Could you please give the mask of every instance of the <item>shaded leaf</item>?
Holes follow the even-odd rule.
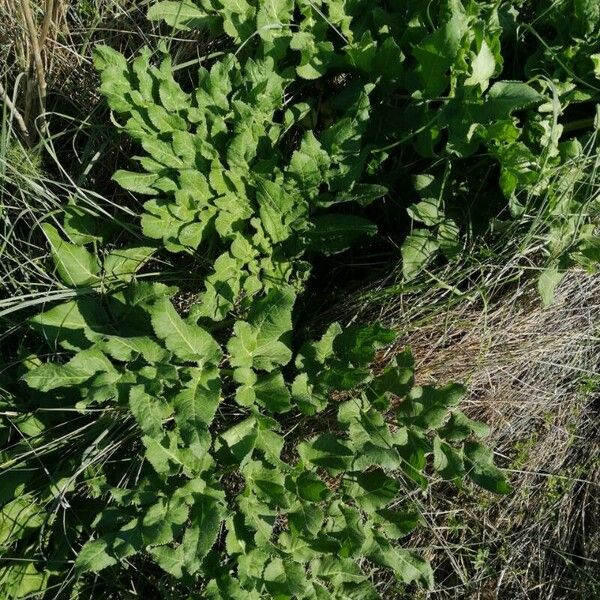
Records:
[[[314,251],[326,254],[333,254],[345,251],[357,241],[365,236],[374,236],[377,231],[377,226],[367,219],[353,215],[337,214],[327,214],[312,218],[314,228],[305,234],[308,247]]]
[[[502,471],[494,465],[493,454],[492,450],[477,442],[465,442],[464,449],[465,461],[468,475],[471,480],[479,486],[489,491],[500,494],[506,494],[510,493],[511,489]]]

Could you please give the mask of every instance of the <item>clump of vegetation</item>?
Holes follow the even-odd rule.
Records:
[[[427,299],[421,285],[430,275],[452,298],[439,303],[443,312],[458,298],[496,298],[464,263],[464,248],[481,257],[497,244],[526,247],[525,261],[541,272],[535,285],[546,306],[568,268],[577,265],[593,272],[598,261],[597,200],[593,184],[580,185],[585,163],[595,155],[600,93],[600,12],[591,0],[556,2],[462,0],[390,3],[287,0],[240,2],[182,0],[150,4],[147,43],[131,52],[119,34],[111,44],[94,44],[93,61],[112,124],[99,110],[70,132],[72,147],[58,147],[52,124],[76,119],[49,107],[39,40],[29,78],[40,89],[37,118],[20,118],[18,101],[0,92],[26,146],[34,146],[36,125],[41,149],[22,150],[22,156],[43,156],[18,173],[13,130],[5,129],[3,195],[9,201],[4,238],[10,265],[5,274],[17,297],[4,303],[5,339],[15,341],[2,372],[0,579],[8,597],[68,598],[150,596],[204,598],[380,598],[417,589],[433,589],[435,576],[426,554],[410,547],[426,512],[420,499],[440,479],[468,495],[468,482],[501,496],[512,489],[482,439],[491,431],[458,407],[467,392],[462,371],[442,384],[422,381],[410,350],[398,350],[397,332],[361,315],[408,290]],[[333,302],[341,314],[350,289],[368,288],[375,277],[356,264],[372,260],[399,275],[393,286],[367,295],[346,326],[310,316],[317,306]],[[108,186],[107,172],[119,187],[110,201],[83,186]],[[492,548],[479,548],[471,563],[483,574]],[[73,156],[89,161],[77,175],[60,162]],[[85,2],[76,22],[96,20],[95,6]],[[204,35],[209,52],[196,58],[190,51]],[[33,14],[27,1],[23,15],[31,35]],[[43,19],[42,32],[61,35]],[[513,276],[493,283],[510,289]],[[31,84],[24,98],[31,113]],[[443,269],[456,271],[448,284]]]

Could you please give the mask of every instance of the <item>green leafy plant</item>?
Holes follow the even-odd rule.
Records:
[[[581,127],[588,138],[594,127],[593,102],[600,100],[596,64],[600,46],[595,33],[598,15],[593,0],[559,3],[530,20],[527,3],[447,0],[426,4],[410,1],[391,7],[384,3],[283,1],[271,3],[184,2],[156,2],[148,12],[149,19],[166,22],[174,32],[198,28],[229,37],[238,50],[215,62],[210,73],[199,69],[200,89],[186,95],[172,79],[169,56],[160,67],[149,68],[147,52],[130,65],[106,48],[96,62],[102,73],[104,91],[114,112],[122,117],[125,130],[139,141],[148,156],[139,159],[146,174],[117,173],[116,180],[135,192],[159,195],[161,199],[149,201],[143,223],[146,234],[159,239],[162,235],[171,250],[198,246],[214,213],[209,205],[192,206],[181,199],[187,183],[172,172],[198,166],[203,173],[222,172],[231,192],[266,203],[265,177],[285,190],[282,206],[290,205],[289,194],[298,194],[308,203],[298,214],[276,217],[297,234],[305,230],[320,245],[330,239],[333,250],[347,248],[348,235],[371,232],[370,225],[343,210],[345,222],[318,213],[322,207],[354,198],[364,205],[384,196],[399,198],[412,223],[402,244],[403,276],[408,281],[440,254],[450,259],[462,249],[461,230],[482,228],[505,207],[507,216],[519,217],[533,204],[543,205],[545,191],[556,170],[573,158],[579,142],[569,139],[569,132]],[[511,54],[511,47],[532,40],[537,49],[523,66]],[[267,237],[279,245],[290,238],[287,232],[265,223]],[[227,194],[221,183],[209,182],[201,187],[209,204],[211,196]],[[555,29],[557,39],[546,44],[534,27]],[[301,140],[290,159],[291,137]],[[179,196],[177,211],[164,197]],[[327,226],[335,223],[342,229],[332,237]],[[226,239],[230,232],[222,224],[217,233]],[[194,151],[191,133],[203,139]],[[584,119],[567,120],[570,113],[587,115]],[[243,220],[243,202],[237,205],[237,218]],[[230,255],[221,262],[234,269]],[[480,197],[482,182],[486,184],[486,196]],[[157,227],[158,216],[169,227]],[[412,165],[408,173],[401,163]]]
[[[457,384],[441,388],[414,385],[414,366],[408,350],[377,375],[370,368],[377,348],[394,340],[394,333],[376,326],[330,327],[320,340],[303,344],[295,354],[291,348],[293,289],[274,289],[253,302],[244,319],[237,320],[225,348],[205,329],[179,316],[169,298],[175,291],[157,283],[130,282],[119,293],[95,294],[53,308],[33,318],[31,325],[73,353],[64,363],[32,361],[22,379],[32,392],[31,402],[71,406],[82,413],[99,406],[113,408],[103,423],[89,422],[87,461],[77,473],[56,482],[39,498],[22,494],[22,486],[14,488],[15,498],[8,496],[1,515],[6,546],[28,543],[43,534],[45,551],[58,562],[65,551],[63,532],[43,517],[43,503],[62,501],[78,518],[67,525],[69,536],[84,543],[74,561],[75,573],[104,572],[142,553],[173,577],[192,586],[200,578],[206,597],[230,598],[249,593],[254,597],[379,597],[355,561],[361,556],[392,570],[401,581],[432,585],[432,572],[427,562],[395,543],[422,522],[418,510],[401,492],[412,487],[427,488],[427,456],[433,456],[432,467],[440,476],[459,485],[466,475],[483,488],[502,493],[509,491],[503,475],[493,464],[490,452],[475,439],[487,432],[484,426],[467,418],[456,406],[466,390]],[[98,431],[123,419],[140,452],[128,460],[137,473],[129,486],[122,483],[123,449],[104,445]],[[281,434],[288,419],[312,432],[307,439]],[[26,469],[26,489],[36,489],[45,471]],[[56,267],[69,263],[73,249],[54,253]],[[33,572],[27,575],[41,584],[61,571]],[[13,582],[22,575],[9,567],[3,575]],[[41,418],[35,433],[52,425]],[[21,426],[25,440],[30,432]]]
[[[583,145],[561,137],[572,124],[561,122],[567,109],[598,101],[595,3],[573,2],[577,43],[555,64],[555,52],[540,46],[524,67],[509,67],[506,39],[516,35],[523,2],[461,1],[382,3],[328,1],[185,2],[152,3],[148,16],[175,32],[201,28],[225,38],[223,55],[181,79],[165,43],[154,53],[147,48],[131,60],[105,45],[96,48],[95,63],[114,122],[135,144],[134,166],[116,171],[114,181],[135,196],[144,196],[139,243],[118,247],[73,203],[61,219],[41,225],[56,273],[70,298],[31,317],[28,322],[37,350],[23,352],[17,372],[5,377],[13,420],[3,430],[0,525],[2,556],[28,558],[1,568],[0,579],[9,596],[89,597],[126,582],[133,569],[144,573],[144,592],[204,598],[379,598],[370,576],[375,569],[389,569],[402,584],[433,585],[432,566],[401,543],[423,520],[413,496],[438,477],[462,489],[468,480],[493,493],[508,493],[509,486],[482,440],[488,431],[457,408],[466,390],[456,383],[441,387],[417,385],[409,350],[382,368],[376,352],[394,341],[394,333],[377,325],[330,326],[318,340],[307,339],[297,315],[316,256],[356,252],[385,226],[401,229],[403,277],[408,281],[439,256],[450,258],[461,250],[461,232],[486,226],[497,208],[516,218],[544,196],[555,168],[566,166]],[[593,223],[573,217],[557,195],[548,206],[552,236],[543,243],[553,265],[539,286],[545,297],[565,264],[596,265],[598,246]],[[180,290],[145,270],[147,262],[167,254],[183,262],[203,284],[183,311]],[[402,217],[378,223],[378,208],[398,195]],[[539,19],[556,25],[557,38],[575,36],[551,9]],[[482,179],[489,182],[487,198],[479,198]],[[60,410],[77,416],[65,421]]]
[[[383,192],[379,186],[361,186],[349,197],[335,188],[359,157],[344,153],[334,162],[339,127],[335,124],[318,139],[307,132],[287,163],[267,137],[251,142],[255,119],[277,128],[276,119],[243,102],[262,93],[282,101],[278,80],[250,61],[248,80],[239,73],[232,105],[250,121],[230,135],[211,112],[211,131],[223,128],[218,148],[207,149],[207,131],[192,133],[187,126],[201,124],[212,104],[207,92],[197,107],[173,81],[168,60],[155,72],[145,55],[130,67],[109,49],[99,49],[97,63],[103,69],[103,88],[115,110],[130,111],[126,128],[150,154],[139,162],[151,169],[145,174],[118,172],[115,178],[128,189],[162,198],[146,202],[141,231],[168,251],[193,255],[202,244],[221,246],[205,288],[184,319],[175,308],[177,289],[139,275],[156,250],[151,244],[102,252],[98,240],[87,238],[85,222],[66,217],[61,230],[47,223],[43,226],[58,277],[75,292],[74,298],[31,317],[30,326],[58,351],[53,361],[29,355],[21,375],[23,419],[15,424],[21,438],[6,457],[2,525],[4,552],[33,557],[29,567],[3,567],[2,577],[14,598],[53,588],[58,580],[69,593],[84,595],[97,577],[118,581],[123,568],[143,559],[199,597],[312,598],[379,597],[358,559],[391,570],[401,582],[432,586],[433,574],[427,561],[397,543],[423,520],[405,491],[428,487],[428,469],[461,487],[464,477],[489,490],[506,493],[508,487],[490,452],[475,439],[487,432],[456,408],[465,390],[456,384],[441,388],[415,385],[412,358],[407,351],[379,374],[372,369],[377,349],[394,341],[394,333],[377,325],[342,327],[333,324],[317,342],[303,341],[295,330],[293,309],[310,266],[302,258],[313,251],[340,253],[363,235],[375,233],[373,224],[358,215],[333,214],[328,207],[337,202],[367,204]],[[149,99],[141,112],[127,104],[136,90],[120,88],[135,69],[149,77],[174,127],[156,128]],[[48,406],[79,412],[83,423],[75,434],[83,453],[63,454],[69,438],[55,438],[57,419]],[[367,117],[368,89],[346,108],[340,123],[355,123]],[[247,164],[263,141],[270,159]],[[217,88],[219,66],[205,76]],[[46,463],[58,463],[48,486]],[[237,78],[235,62],[230,63],[226,77]]]

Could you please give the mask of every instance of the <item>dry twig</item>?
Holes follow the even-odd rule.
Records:
[[[31,137],[27,126],[25,120],[12,101],[1,82],[0,83],[0,97],[10,111],[12,116],[16,122],[21,133],[26,146],[31,147],[32,143]]]

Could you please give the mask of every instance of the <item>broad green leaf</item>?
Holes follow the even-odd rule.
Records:
[[[312,132],[308,131],[305,135],[299,149],[293,153],[290,162],[288,173],[294,180],[298,189],[308,196],[313,197],[318,194],[319,188],[325,177],[330,165],[330,159],[326,152],[322,149],[320,144]]]
[[[153,127],[153,131],[160,133],[183,131],[187,131],[187,122],[176,113],[167,111],[163,106],[156,104],[151,104],[146,107],[147,116]],[[156,173],[160,174],[164,173],[164,165],[156,162],[150,158],[145,156],[138,159],[143,168],[151,173]],[[139,137],[145,137],[149,134],[145,132]],[[144,126],[147,121],[144,120]],[[140,193],[145,193],[140,190]],[[135,137],[133,133],[131,135]]]
[[[401,467],[405,474],[423,490],[427,488],[428,484],[428,480],[423,474],[427,461],[427,456],[431,451],[431,445],[427,437],[425,436],[416,429],[406,428],[406,438],[396,445],[396,447],[402,459]]]
[[[331,516],[330,525],[327,532],[327,537],[333,541],[336,547],[330,547],[337,555],[345,557],[358,557],[362,555],[365,549],[371,541],[372,532],[358,510],[341,502],[338,502],[330,506],[329,515]]]
[[[168,544],[178,537],[189,517],[189,506],[182,500],[173,496],[172,498],[160,498],[153,504],[146,508],[142,518],[138,518],[137,528],[138,527],[141,520],[141,530],[143,545],[147,547]]]
[[[144,235],[153,239],[162,240],[166,249],[172,252],[184,252],[187,244],[193,246],[201,241],[203,230],[202,223],[195,223],[197,212],[185,206],[179,206],[163,199],[158,200],[151,200],[143,204],[145,211],[142,215],[141,224]],[[185,241],[180,239],[181,234],[185,237]]]
[[[275,372],[260,376],[257,380],[253,387],[256,401],[270,412],[281,413],[289,411],[292,407],[290,401],[291,395],[285,383],[283,376],[280,372]]]
[[[104,536],[109,543],[111,555],[120,560],[131,556],[142,550],[143,546],[143,540],[138,517],[128,521],[117,530]]]
[[[297,368],[313,376],[319,372],[329,359],[333,358],[335,354],[333,345],[335,340],[342,332],[341,326],[337,323],[332,323],[318,341],[305,342],[297,356],[295,362]]]
[[[140,194],[147,195],[157,195],[158,191],[155,187],[151,187],[159,180],[159,175],[155,173],[140,173],[122,170],[118,170],[113,174],[112,178],[116,183],[126,190]]]
[[[11,561],[11,565],[0,568],[0,581],[2,584],[2,592],[6,598],[11,600],[15,599],[38,597],[48,589],[48,581],[51,574],[47,571],[38,571],[33,562],[25,562]]]
[[[338,411],[338,422],[344,427],[348,429],[350,440],[357,450],[357,454],[362,454],[363,448],[367,443],[373,446],[379,446],[386,449],[392,449],[393,443],[393,437],[386,423],[382,414],[377,410],[371,407],[366,399],[363,398],[359,399],[355,398],[341,404]]]
[[[310,540],[319,534],[324,526],[325,514],[324,510],[315,503],[307,504],[305,500],[298,502],[294,502],[287,514],[290,527],[290,544],[300,543],[304,547],[301,549],[302,555],[308,559],[313,557],[314,553],[308,548],[298,539],[302,535],[305,539]],[[296,549],[300,550],[297,544]],[[324,496],[323,500],[327,499]]]
[[[172,144],[168,143],[156,138],[146,137],[142,139],[142,146],[147,153],[157,162],[171,169],[182,169],[191,167],[193,165],[187,164],[176,154]],[[159,190],[160,189],[159,185],[162,180],[158,178],[155,184]],[[175,185],[173,183],[173,189],[175,189]]]
[[[351,390],[363,384],[369,383],[372,378],[372,373],[370,369],[366,367],[355,366],[342,361],[335,361],[318,376],[318,383],[322,385],[322,390],[326,393],[335,390],[340,391],[347,390]]]
[[[47,223],[41,226],[51,246],[51,254],[58,273],[63,282],[69,286],[74,287],[78,287],[92,284],[98,281],[98,274],[100,269],[97,257],[83,247],[64,241],[54,226]]]
[[[261,178],[257,179],[257,189],[256,196],[262,225],[274,244],[284,241],[292,234],[292,226],[301,205],[298,204],[298,200],[285,191],[282,186],[274,182]]]
[[[32,494],[25,494],[7,503],[0,508],[0,546],[8,546],[23,537],[29,529],[39,529],[45,522],[44,510],[35,500]]]
[[[150,68],[152,53],[151,49],[146,46],[140,50],[140,54],[132,61],[132,69],[135,75],[135,79],[140,93],[145,102],[153,104],[155,97],[154,95],[156,79]]]
[[[181,579],[183,575],[183,570],[185,563],[184,549],[181,545],[174,548],[168,545],[162,545],[154,547],[148,549],[148,551],[162,569],[177,579]]]
[[[162,283],[145,281],[134,281],[123,289],[123,293],[117,293],[113,296],[125,305],[111,307],[117,318],[121,319],[120,328],[126,325],[125,320],[130,318],[135,310],[143,310],[145,313],[150,311],[152,307],[157,301],[174,296],[177,292],[179,288],[172,286],[168,286]]]
[[[396,334],[393,330],[385,328],[376,323],[372,325],[352,325],[344,329],[333,341],[333,349],[336,357],[351,364],[355,367],[370,365],[374,358],[377,350],[382,347],[393,342],[396,338]]]
[[[407,535],[414,530],[417,526],[425,524],[424,520],[420,513],[415,509],[407,510],[392,510],[383,508],[378,510],[375,516],[375,522],[381,525],[381,527],[386,536],[391,539],[399,539]]]
[[[597,32],[600,25],[600,7],[595,0],[575,0],[573,8],[574,8],[574,15],[579,25],[585,33],[594,35]]]
[[[435,435],[433,445],[433,456],[434,458],[433,467],[444,479],[456,482],[460,481],[465,471],[463,461],[462,452],[458,451],[453,448],[439,437]]]
[[[355,454],[353,450],[345,440],[330,433],[326,433],[318,436],[309,442],[303,442],[298,445],[298,454],[304,463],[322,467],[335,474],[346,470],[350,468]]]
[[[68,204],[63,208],[64,212],[63,224],[64,230],[70,240],[75,244],[81,246],[85,244],[96,242],[107,242],[111,236],[117,229],[116,223],[110,220],[102,214],[82,203],[77,203],[71,199]]]
[[[274,558],[266,565],[263,574],[263,579],[266,590],[272,598],[294,598],[305,597],[307,590],[307,580],[305,571],[302,565],[290,559]]]
[[[372,389],[379,394],[386,393],[390,393],[401,398],[407,395],[414,385],[414,359],[410,349],[406,349],[396,355],[394,362],[387,367],[372,381]]]
[[[431,386],[418,386],[413,388],[405,399],[397,408],[398,419],[409,426],[416,426],[424,430],[440,428],[449,416],[451,408],[455,407],[466,394],[466,390],[464,386],[457,384],[449,384],[439,388]]]
[[[165,342],[166,347],[180,359],[187,362],[196,361],[205,364],[218,364],[221,354],[219,346],[209,334],[199,326],[186,323],[178,314],[170,301],[165,297],[156,302],[152,308],[152,325],[157,336]]]
[[[235,399],[240,406],[251,407],[256,402],[256,393],[254,387],[257,381],[258,377],[255,371],[248,367],[235,369],[233,373],[233,380],[240,385],[236,390]]]
[[[377,226],[367,219],[353,215],[339,214],[326,214],[312,218],[313,228],[305,234],[309,249],[326,254],[333,254],[345,251],[363,237],[376,235]]]
[[[234,2],[225,3],[221,11],[221,15],[223,18],[223,29],[225,33],[233,38],[236,42],[248,40],[256,31],[254,16],[256,10],[255,7],[244,0],[237,0]]]
[[[575,260],[593,272],[594,270],[600,262],[600,236],[596,236],[592,235],[592,236],[584,238],[580,243],[574,256]]]
[[[116,360],[126,362],[132,361],[141,356],[147,363],[157,363],[167,361],[171,355],[168,351],[164,348],[153,338],[149,336],[125,337],[114,336],[104,336],[101,345],[102,350]]]
[[[439,248],[439,244],[431,232],[423,229],[417,229],[407,236],[401,248],[402,260],[402,270],[404,278],[408,281],[412,280],[435,255]]]
[[[171,114],[186,110],[190,107],[190,95],[184,92],[173,76],[173,71],[172,60],[170,54],[165,54],[159,68],[157,74],[159,81],[158,94],[162,105],[167,112]],[[194,167],[195,152],[193,146],[193,136],[186,131],[175,130],[172,135],[171,146],[175,155],[186,159],[190,163],[190,167]]]
[[[499,468],[494,465],[493,454],[492,450],[477,442],[465,442],[464,447],[465,464],[467,474],[472,481],[479,486],[489,491],[500,494],[507,494],[511,492],[511,488],[504,474]]]
[[[292,400],[301,412],[307,415],[313,415],[325,409],[327,404],[326,390],[321,391],[313,386],[306,373],[300,373],[293,381],[291,387]]]
[[[132,109],[129,95],[132,85],[131,75],[127,61],[123,55],[117,51],[105,45],[97,45],[94,49],[93,59],[95,68],[100,71],[101,77],[101,83],[100,90],[107,99],[111,109],[120,113],[126,113]]]
[[[221,388],[217,368],[194,368],[190,370],[191,379],[173,398],[173,406],[175,413],[175,419],[185,442],[189,444],[193,442],[198,432],[208,427],[213,419],[220,400]]]
[[[328,206],[332,204],[339,203],[354,202],[365,208],[376,200],[384,196],[388,193],[388,189],[381,185],[376,184],[356,183],[350,191],[342,192],[338,193],[334,198],[330,200],[325,198],[319,200],[319,206]]]
[[[185,567],[187,572],[193,575],[200,569],[202,562],[216,541],[220,528],[223,514],[221,506],[214,498],[204,495],[195,495],[190,514],[191,523],[186,530],[183,536],[182,543]]]
[[[439,199],[435,198],[427,198],[419,202],[408,207],[407,211],[412,220],[419,222],[431,227],[439,223],[443,215],[440,209]]]
[[[399,484],[393,479],[385,474],[382,469],[379,468],[363,473],[358,472],[353,474],[345,481],[345,489],[347,494],[351,498],[366,512],[371,513],[390,504],[396,497],[399,490]]]
[[[242,260],[234,256],[229,252],[225,252],[216,259],[213,266],[214,271],[205,278],[206,291],[201,295],[199,302],[191,307],[190,318],[194,320],[204,317],[214,320],[222,320],[233,307],[240,293],[242,281],[244,264]]]
[[[565,271],[561,271],[557,266],[551,266],[542,271],[541,275],[538,278],[538,282],[537,286],[541,297],[543,306],[548,308],[554,301],[555,291],[565,275]]]
[[[412,552],[399,547],[380,536],[376,536],[376,541],[370,550],[369,555],[371,559],[380,564],[391,568],[396,576],[402,581],[407,584],[418,582],[430,590],[433,586],[433,572],[429,563],[421,557]]]
[[[373,40],[372,35],[370,31],[365,31],[360,39],[355,41],[347,50],[348,59],[353,66],[364,73],[372,73],[375,68],[375,59],[377,55],[377,42]],[[400,58],[400,51],[397,56]]]
[[[310,471],[302,471],[294,481],[296,492],[299,497],[310,502],[321,502],[330,497],[331,493],[329,489],[321,479],[314,473]]]
[[[117,560],[109,554],[107,541],[102,538],[88,541],[82,548],[78,554],[75,563],[75,570],[80,573],[91,571],[97,573],[105,568],[116,564]]]
[[[227,464],[236,464],[240,465],[249,458],[255,446],[258,435],[258,430],[256,421],[254,417],[249,417],[228,429],[218,437],[215,443],[215,448],[218,458]]]
[[[101,372],[114,372],[115,368],[99,347],[97,346],[81,351],[76,354],[69,360],[67,364],[72,367],[85,371],[91,375]]]
[[[494,55],[487,43],[485,39],[481,42],[481,47],[478,53],[472,62],[471,67],[472,71],[470,76],[465,80],[465,85],[479,85],[482,91],[486,90],[489,84],[489,81],[494,74],[496,68]]]
[[[90,348],[75,355],[70,361],[63,365],[54,363],[45,363],[25,374],[22,378],[29,387],[45,392],[60,388],[77,386],[91,378],[94,374],[102,371],[107,372],[113,370],[111,363],[100,351],[94,348]]]
[[[28,321],[30,327],[41,334],[52,347],[58,344],[69,350],[77,350],[89,347],[93,341],[102,340],[102,334],[110,330],[109,325],[109,318],[99,301],[94,297],[83,297],[65,302],[32,317]]]
[[[290,361],[292,356],[288,339],[290,331],[292,327],[291,314],[295,298],[294,292],[288,287],[281,290],[273,289],[263,298],[254,302],[247,321],[236,321],[234,328],[234,335],[229,341],[227,346],[230,356],[230,362],[233,367],[253,367],[260,370],[270,371],[279,365],[285,365]]]
[[[260,546],[267,545],[273,534],[273,529],[277,511],[271,508],[265,503],[257,499],[255,495],[243,495],[238,497],[238,505],[241,515],[243,515],[245,523],[256,533],[252,536],[255,543]],[[243,567],[241,560],[238,564],[239,568]],[[254,577],[258,574],[254,572]],[[251,551],[249,555],[254,551]]]
[[[251,488],[258,498],[273,507],[277,506],[288,507],[288,502],[287,494],[284,484],[284,476],[280,469],[271,467],[262,461],[250,460],[243,465],[241,470],[246,481],[248,487]]]
[[[442,428],[437,431],[439,436],[448,441],[462,441],[472,434],[478,437],[486,437],[490,432],[489,427],[483,423],[471,419],[459,410],[454,410],[449,420]]]
[[[333,555],[324,555],[312,563],[313,569],[319,577],[332,582],[335,586],[339,586],[346,582],[359,583],[363,581],[365,577],[359,566],[351,559],[346,558]]]
[[[294,6],[293,0],[268,0],[258,4],[258,10],[256,16],[256,26],[258,33],[263,40],[270,41],[277,36],[278,31],[286,26],[290,20]]]
[[[151,5],[147,13],[148,19],[154,21],[163,20],[175,30],[187,31],[191,29],[201,28],[210,24],[215,20],[203,8],[191,0],[183,0],[179,1],[167,0],[162,0]]]
[[[135,247],[131,248],[125,248],[111,251],[106,257],[103,264],[105,275],[109,278],[119,279],[125,281],[130,281],[135,274],[152,255],[156,250],[151,247]]]
[[[413,53],[419,65],[419,71],[423,84],[424,93],[426,97],[433,97],[440,96],[444,91],[449,83],[448,70],[453,63],[459,50],[462,38],[468,30],[469,20],[461,3],[457,1],[451,1],[452,6],[450,19],[438,29],[428,36],[418,45],[413,48]]]
[[[199,87],[196,91],[196,103],[200,106],[207,106],[216,109],[225,113],[230,109],[229,97],[233,88],[231,78],[236,75],[239,70],[239,63],[234,55],[228,55],[221,61],[216,61],[209,71],[201,67],[199,71],[200,83]],[[232,190],[220,189],[211,182],[215,190],[220,194]],[[211,177],[217,174],[222,175],[222,169],[212,169]],[[247,10],[246,4],[243,0],[237,5],[241,5],[241,12]],[[224,13],[228,9],[224,7]]]
[[[290,42],[290,48],[299,51],[301,55],[300,64],[296,67],[296,71],[299,76],[304,79],[311,80],[318,79],[326,73],[330,65],[330,60],[334,54],[334,47],[332,43],[328,41],[318,41],[314,34],[308,31],[293,32]]]
[[[379,467],[392,470],[400,468],[403,462],[397,449],[388,445],[379,435],[375,435],[375,443],[370,441],[365,442],[356,452],[356,456],[352,463],[352,468],[356,470],[363,469],[368,469],[372,467]],[[394,444],[404,441],[404,433],[402,429],[399,433],[392,434],[392,440]],[[402,440],[397,439],[401,436]]]
[[[497,81],[489,90],[486,97],[486,108],[490,116],[495,119],[501,119],[506,118],[511,115],[513,111],[525,109],[530,107],[544,100],[543,96],[527,84],[516,81]]]
[[[447,259],[451,259],[457,256],[460,250],[459,228],[454,220],[445,218],[439,224],[437,232],[437,239],[441,251]]]
[[[283,467],[287,468],[287,465],[281,461],[280,457],[284,446],[284,439],[280,434],[272,429],[279,428],[278,423],[270,419],[266,420],[263,416],[259,420],[258,434],[256,439],[255,448],[263,454],[265,461],[279,468]]]
[[[255,589],[251,590],[243,589],[237,579],[228,574],[209,581],[203,592],[208,600],[261,600],[261,594]]]
[[[162,429],[162,420],[164,417],[164,402],[159,398],[154,397],[146,393],[143,385],[136,385],[131,388],[129,395],[129,407],[139,426],[143,433],[152,437],[158,437]]]
[[[12,420],[12,424],[24,435],[29,438],[35,437],[42,434],[42,433],[46,428],[44,422],[34,415],[32,414],[24,414],[21,416],[17,417]]]
[[[180,471],[184,464],[178,448],[176,439],[174,435],[166,435],[160,440],[148,435],[144,435],[141,440],[146,448],[146,452],[145,456],[157,473],[161,475],[167,475],[174,474]]]

